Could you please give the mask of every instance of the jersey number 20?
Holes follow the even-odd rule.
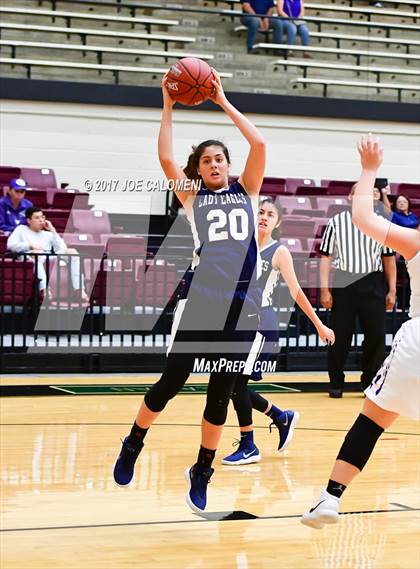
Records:
[[[209,241],[212,242],[225,240],[229,238],[229,233],[234,240],[243,240],[247,238],[248,234],[248,214],[242,209],[238,208],[234,208],[227,214],[223,209],[214,209],[209,211],[207,215],[207,220],[211,222],[209,226]]]

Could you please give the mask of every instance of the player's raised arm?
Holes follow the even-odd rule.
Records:
[[[328,342],[332,344],[335,342],[335,335],[333,330],[324,325],[315,312],[311,304],[301,288],[296,275],[292,257],[288,249],[283,246],[279,246],[273,256],[272,263],[273,268],[279,271],[283,277],[289,289],[290,294],[295,301],[314,325],[320,338],[324,342]]]
[[[249,195],[258,195],[260,190],[264,174],[266,155],[266,146],[264,138],[255,126],[227,100],[218,73],[213,69],[214,78],[213,83],[215,91],[211,98],[211,100],[220,106],[230,118],[240,131],[249,144],[250,148],[245,167],[239,179],[239,183],[243,186]]]
[[[383,150],[380,146],[379,141],[373,141],[371,135],[362,138],[358,145],[358,150],[361,158],[362,172],[359,180],[356,186],[352,201],[352,219],[354,223],[362,232],[386,246],[391,248],[400,253],[409,261],[418,251],[420,246],[420,234],[418,230],[410,229],[399,226],[374,213],[373,204],[373,189],[378,170],[382,162]]]
[[[168,181],[184,180],[188,179],[181,167],[175,162],[173,154],[172,112],[173,106],[175,102],[171,97],[167,89],[167,76],[165,75],[162,81],[163,107],[161,123],[158,140],[158,150],[159,160],[162,168]],[[185,187],[182,191],[174,191],[181,204],[185,206],[187,200],[196,194],[191,191],[187,191]]]

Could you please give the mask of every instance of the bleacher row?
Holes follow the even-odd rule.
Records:
[[[48,187],[56,180],[54,172],[50,168],[34,169],[0,166],[0,182],[5,188],[12,177],[25,176],[28,184],[36,183],[39,189],[27,191],[27,197],[36,205],[45,209],[46,215],[64,239],[68,247],[76,247],[82,258],[82,267],[91,306],[158,308],[162,309],[173,295],[177,284],[184,272],[176,267],[181,256],[185,270],[185,258],[192,255],[192,243],[190,237],[179,236],[179,246],[175,244],[171,251],[165,251],[165,257],[155,261],[153,252],[147,243],[145,235],[123,234],[120,228],[113,228],[108,213],[94,208],[89,202],[89,194],[72,190]],[[322,180],[319,186],[314,179],[266,177],[261,188],[261,198],[269,197],[279,202],[283,210],[283,218],[281,226],[281,240],[289,249],[298,263],[300,278],[312,301],[316,303],[317,289],[319,248],[325,227],[331,217],[349,207],[346,197],[354,181]],[[6,253],[7,236],[0,234],[0,304],[16,306],[26,305],[37,298],[36,278],[33,262],[29,259],[17,260]],[[49,261],[48,269],[50,294],[48,300],[50,307],[64,307],[80,306],[80,302],[72,298],[69,276],[69,267],[58,260]],[[410,196],[414,212],[420,215],[420,184],[392,183],[390,201],[399,192]],[[79,207],[78,197],[83,201],[84,209]],[[62,205],[62,209],[54,209],[58,202]]]
[[[17,8],[10,6],[0,7],[2,38],[0,42],[0,53],[7,51],[7,57],[1,56],[0,63],[10,72],[17,66],[24,67],[31,78],[33,69],[50,69],[98,73],[97,82],[111,75],[116,82],[131,82],[130,76],[142,74],[142,82],[157,80],[165,71],[166,67],[150,65],[150,59],[157,58],[166,61],[183,56],[196,56],[210,61],[225,53],[227,44],[233,49],[234,58],[219,57],[223,64],[222,77],[231,78],[227,85],[248,89],[247,74],[238,74],[238,68],[252,66],[252,58],[242,55],[244,39],[235,37],[245,28],[240,23],[239,0],[195,0],[187,6],[179,5],[136,3],[65,0],[49,0],[53,10],[42,9],[33,2],[33,7]],[[361,87],[374,96],[382,90],[396,92],[399,101],[406,91],[408,97],[416,97],[419,90],[419,66],[418,13],[397,9],[375,9],[367,6],[353,7],[345,3],[338,5],[331,3],[307,3],[305,20],[318,30],[311,35],[319,44],[307,47],[269,44],[269,35],[254,46],[262,53],[275,53],[282,58],[265,63],[265,70],[255,61],[255,81],[262,76],[262,70],[271,77],[268,89],[259,82],[259,89],[269,90],[284,85],[287,90],[301,86],[312,94],[311,85],[321,84],[325,96],[328,88]],[[206,53],[189,48],[198,41],[203,42],[207,37]],[[197,14],[200,19],[200,27],[188,27],[187,19]],[[297,54],[312,54],[313,61],[289,59]],[[139,11],[147,8],[158,16],[139,16]],[[162,51],[143,46],[146,41],[148,47],[157,42],[165,47]],[[287,71],[286,84],[282,83],[284,77],[274,71],[279,68]],[[48,40],[52,36],[67,37],[67,42]],[[209,33],[211,23],[214,27],[212,39],[199,33]],[[95,37],[96,45],[86,45],[90,37]],[[31,54],[30,58],[18,56],[18,52]],[[219,25],[222,18],[233,22]],[[357,36],[349,32],[351,28],[357,28]],[[403,3],[415,8],[418,2]],[[336,18],[337,14],[346,14],[348,18]],[[224,9],[218,5],[228,4],[231,9]],[[212,1],[215,8],[205,8]],[[174,44],[179,48],[173,51],[169,48]],[[384,65],[377,65],[376,60],[384,61]],[[42,56],[33,57],[34,50]],[[67,9],[57,9],[58,3]],[[120,15],[126,9],[130,15]],[[316,70],[317,76],[307,76]],[[87,27],[83,27],[82,21],[88,22]],[[51,19],[52,25],[43,25]],[[172,33],[179,28],[181,33]],[[92,55],[97,62],[90,61]]]

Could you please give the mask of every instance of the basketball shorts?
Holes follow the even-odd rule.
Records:
[[[280,334],[278,314],[270,307],[265,307],[261,309],[260,318],[260,326],[259,331],[262,335],[264,339],[264,343],[263,348],[256,362],[255,362],[253,371],[251,375],[251,380],[256,381],[260,381],[263,377],[263,373],[272,368],[268,364],[277,360],[279,349],[279,340]]]
[[[173,323],[171,331],[171,340],[167,353],[183,362],[193,372],[208,372],[245,373],[245,369],[250,374],[264,342],[262,335],[257,331],[259,326],[259,308],[257,304],[259,298],[253,296],[252,291],[248,294],[238,290],[232,295],[221,291],[197,291],[191,287],[188,294],[188,298],[181,298],[178,302],[174,312]]]
[[[366,396],[373,402],[383,409],[394,412],[415,420],[420,420],[420,317],[416,317],[403,324],[395,336],[390,353],[383,363],[377,374],[365,392]]]

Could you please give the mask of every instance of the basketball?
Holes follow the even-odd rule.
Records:
[[[198,58],[188,57],[179,60],[171,66],[168,75],[167,88],[170,95],[175,101],[187,106],[193,106],[201,104],[211,96],[213,89],[212,81],[213,77],[213,73],[211,67],[204,61]]]

